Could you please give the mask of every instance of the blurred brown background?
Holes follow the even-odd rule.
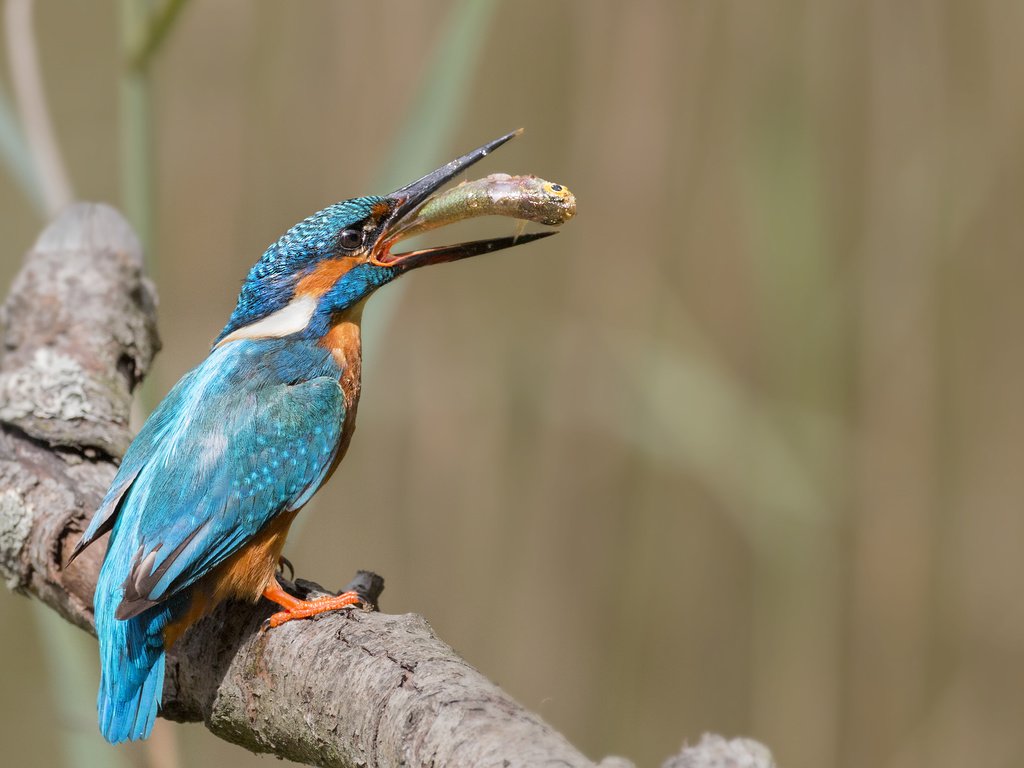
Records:
[[[370,302],[359,430],[340,472],[310,506],[287,551],[302,575],[339,586],[360,566],[386,575],[385,611],[420,611],[462,655],[594,757],[618,753],[652,766],[704,731],[761,738],[787,768],[1024,765],[1024,610],[1022,606],[1024,359],[1013,339],[1023,320],[1024,4],[998,2],[713,2],[709,0],[521,0],[496,3],[480,55],[466,76],[465,109],[441,152],[415,159],[402,182],[513,127],[529,130],[478,170],[537,173],[571,187],[581,211],[560,236],[518,251],[416,274]],[[289,225],[333,200],[374,192],[409,121],[426,67],[458,8],[454,2],[263,2],[192,0],[152,66],[154,264],[164,348],[145,394],[151,404],[200,359],[229,314],[246,268]],[[118,203],[118,3],[40,2],[37,32],[54,119],[78,197]],[[83,636],[55,643],[60,630],[25,599],[0,593],[0,742],[10,766],[87,765],[85,743],[96,738],[91,683],[73,697],[58,660],[95,666],[95,641]],[[8,174],[0,174],[1,278],[8,283],[42,224]],[[194,726],[176,726],[180,765],[257,765],[255,758]],[[173,756],[158,749],[90,747],[91,765],[142,764]],[[475,233],[507,232],[507,221],[486,221]]]

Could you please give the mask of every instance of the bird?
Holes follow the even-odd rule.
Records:
[[[418,208],[442,186],[522,131],[495,139],[388,195],[359,197],[332,204],[295,225],[269,247],[247,274],[232,314],[203,362],[182,377],[152,412],[126,452],[111,485],[67,563],[109,531],[110,535],[93,599],[101,665],[97,705],[101,733],[110,743],[143,739],[151,733],[162,693],[166,654],[188,627],[228,597],[253,602],[265,597],[280,608],[267,622],[270,627],[360,603],[356,592],[304,601],[286,592],[275,575],[287,533],[296,514],[337,469],[352,436],[360,392],[361,345],[360,323],[365,302],[377,289],[418,267],[458,260],[530,242],[553,232],[480,240],[401,253],[391,252]]]

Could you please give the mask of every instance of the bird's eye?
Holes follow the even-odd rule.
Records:
[[[339,237],[339,243],[341,247],[347,250],[354,250],[362,244],[363,240],[363,231],[359,229],[354,229],[350,228],[342,231]]]

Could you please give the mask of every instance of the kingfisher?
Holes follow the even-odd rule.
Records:
[[[377,289],[417,267],[453,261],[526,243],[554,233],[546,232],[476,241],[399,253],[391,252],[418,208],[443,185],[519,133],[513,132],[489,142],[390,194],[355,198],[333,204],[292,227],[251,268],[229,320],[215,341],[207,358],[178,382],[148,418],[124,456],[114,480],[68,562],[108,531],[110,537],[95,591],[94,610],[102,667],[97,703],[100,731],[110,743],[147,738],[152,729],[162,695],[166,653],[189,626],[227,598],[256,602],[262,596],[280,607],[269,619],[269,627],[358,604],[356,592],[302,601],[284,590],[276,575],[287,533],[297,513],[335,471],[351,440],[360,392],[360,322],[366,299]]]

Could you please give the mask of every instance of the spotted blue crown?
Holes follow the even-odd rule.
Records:
[[[366,196],[336,203],[310,216],[293,226],[277,241],[270,246],[251,269],[242,288],[235,308],[227,324],[218,336],[217,342],[233,331],[258,320],[286,306],[293,297],[296,283],[320,262],[338,254],[338,235],[345,229],[359,223],[370,216],[375,205],[385,202],[384,197]]]

